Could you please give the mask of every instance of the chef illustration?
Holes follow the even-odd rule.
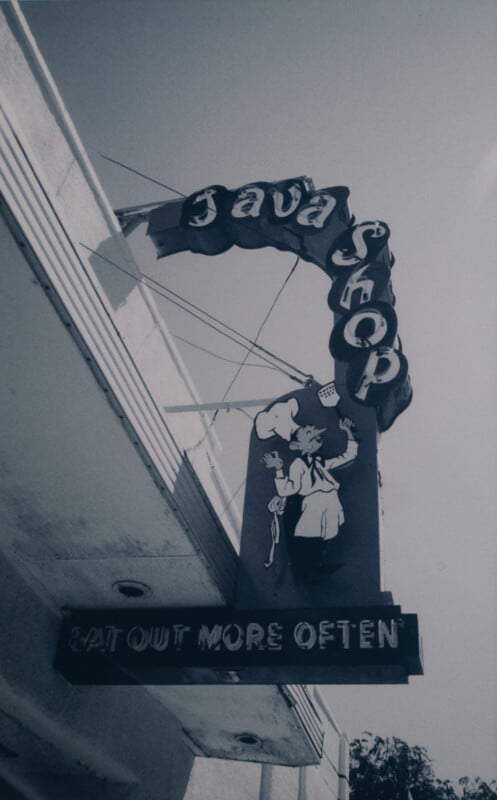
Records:
[[[337,471],[351,464],[357,456],[358,446],[352,421],[341,416],[338,423],[340,429],[345,432],[347,439],[345,451],[331,458],[323,458],[320,453],[326,428],[317,428],[314,424],[298,425],[295,420],[299,407],[295,397],[283,403],[277,403],[256,417],[255,424],[257,435],[261,440],[276,435],[287,442],[288,449],[299,454],[290,464],[286,475],[284,469],[284,462],[277,450],[266,452],[263,457],[264,467],[275,470],[274,483],[277,494],[267,507],[273,512],[272,535],[272,547],[264,566],[270,567],[274,559],[275,547],[279,540],[279,519],[284,512],[286,498],[297,495],[301,498],[301,509],[290,544],[290,555],[293,571],[299,583],[315,583],[324,572],[332,573],[342,565],[326,564],[324,558],[326,543],[336,537],[345,518],[338,492],[340,485],[335,475]],[[322,405],[336,405],[340,397],[333,385],[328,385],[326,396],[320,397]]]

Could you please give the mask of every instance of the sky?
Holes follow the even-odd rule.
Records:
[[[103,159],[102,153],[187,194],[214,183],[233,188],[258,180],[274,181],[301,175],[312,176],[316,187],[349,185],[351,208],[358,220],[381,219],[389,223],[396,262],[393,273],[400,332],[414,388],[413,404],[381,438],[380,457],[383,483],[385,584],[404,611],[418,614],[423,641],[425,676],[411,678],[408,686],[329,687],[322,689],[339,723],[353,739],[366,730],[428,747],[439,777],[455,779],[462,775],[497,778],[497,501],[495,496],[497,356],[496,318],[497,104],[497,2],[493,0],[189,0],[29,0],[21,5],[113,208],[171,199],[177,195]],[[295,262],[292,253],[232,250],[213,258],[185,253],[157,261],[151,243],[139,229],[128,239],[141,269],[252,338]],[[334,375],[327,343],[333,320],[326,301],[330,281],[318,268],[300,261],[261,334],[260,343],[323,383]],[[158,298],[157,302],[205,402],[220,400],[238,367],[188,345],[183,338],[238,363],[245,353]],[[224,448],[219,458],[234,494],[244,479],[251,421],[233,409],[218,415],[215,427]],[[227,398],[276,397],[295,387],[271,369],[245,368]]]

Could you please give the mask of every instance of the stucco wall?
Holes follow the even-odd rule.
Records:
[[[4,313],[2,406],[4,425],[0,474],[2,543],[0,570],[3,600],[0,610],[0,744],[14,752],[11,763],[0,755],[0,776],[17,787],[21,797],[81,800],[178,800],[211,797],[253,797],[263,800],[289,796],[305,800],[308,781],[317,800],[333,798],[337,779],[325,764],[305,770],[197,758],[192,775],[193,753],[222,752],[240,759],[257,758],[257,753],[244,751],[234,734],[257,724],[267,761],[301,764],[318,760],[318,753],[287,696],[277,687],[222,687],[229,715],[207,687],[172,687],[152,694],[146,687],[74,687],[52,669],[62,605],[86,606],[118,604],[111,587],[115,577],[131,578],[146,573],[145,581],[158,588],[150,603],[221,604],[229,579],[212,569],[196,535],[215,519],[208,506],[196,520],[198,531],[190,530],[177,512],[178,440],[183,447],[205,431],[201,417],[189,417],[187,430],[171,427],[160,412],[161,404],[178,401],[180,391],[187,402],[196,401],[195,391],[147,291],[131,278],[103,270],[101,255],[125,265],[133,275],[138,270],[16,3],[0,7],[2,180],[7,226],[2,224]],[[212,478],[210,454],[200,448],[195,466],[215,509],[226,507],[222,489]],[[324,748],[334,760],[338,731],[330,729]],[[215,558],[221,531],[216,527],[211,542]],[[236,540],[236,518],[230,519],[228,535]],[[234,548],[225,545],[224,556],[232,565]],[[157,491],[160,477],[169,493]],[[226,716],[238,727],[226,730]],[[194,743],[191,730],[203,734]]]
[[[193,382],[157,309],[151,292],[137,280],[139,273],[132,254],[54,83],[20,12],[3,5],[0,28],[0,49],[2,53],[2,73],[0,100],[28,159],[36,164],[37,177],[50,204],[69,236],[76,255],[97,291],[99,298],[142,376],[158,410],[167,405],[195,403],[199,400]],[[167,419],[158,411],[182,451],[205,438],[204,446],[194,448],[195,469],[215,509],[220,513],[224,510],[223,520],[234,547],[238,544],[240,521],[235,508],[226,509],[230,496],[220,470],[216,469],[216,480],[213,480],[213,467],[216,463],[212,447],[218,444],[212,431],[207,436],[204,420],[201,414],[170,415]],[[115,269],[113,263],[129,274]]]
[[[193,767],[184,800],[347,800],[348,794],[339,794],[338,781],[333,779],[326,767],[321,766],[296,768],[222,761],[215,759],[207,759],[197,758]]]

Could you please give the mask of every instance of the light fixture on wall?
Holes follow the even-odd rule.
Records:
[[[153,590],[148,585],[137,581],[127,580],[121,580],[123,581],[118,581],[113,584],[113,588],[123,596],[128,599],[137,599],[142,598],[151,594]]]
[[[242,733],[235,736],[237,741],[245,745],[252,746],[261,746],[262,742],[260,738],[254,734],[248,733]]]

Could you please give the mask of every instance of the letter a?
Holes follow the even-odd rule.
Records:
[[[232,217],[239,219],[250,217],[256,218],[260,216],[261,208],[265,196],[264,189],[254,185],[239,190],[231,211]]]
[[[315,194],[311,199],[308,205],[304,206],[298,214],[296,218],[297,224],[307,227],[314,227],[319,229],[323,228],[329,217],[336,206],[336,199],[332,195],[325,192]]]

